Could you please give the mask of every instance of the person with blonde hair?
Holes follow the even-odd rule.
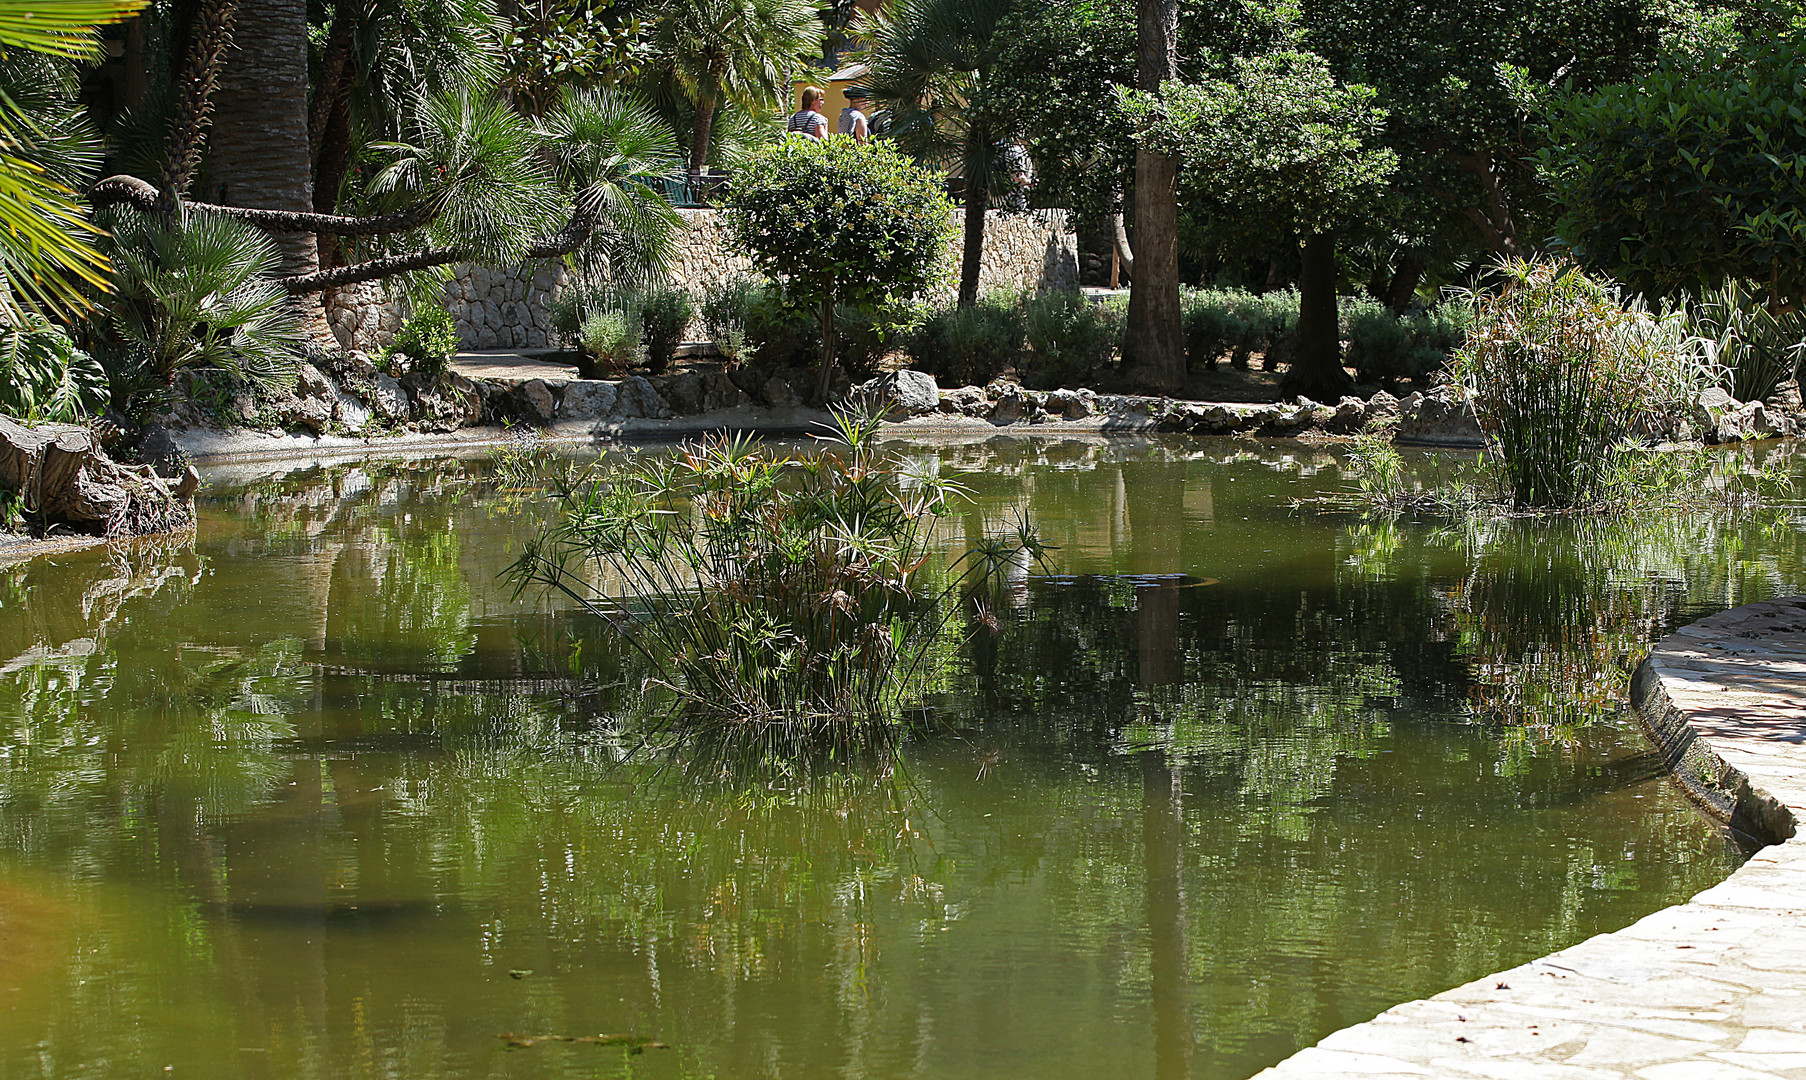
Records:
[[[825,100],[825,91],[810,84],[802,89],[800,109],[789,118],[786,131],[817,139],[824,139],[830,131],[828,118],[820,110]]]

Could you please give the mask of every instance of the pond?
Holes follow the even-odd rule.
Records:
[[[1002,628],[931,671],[932,724],[902,745],[894,767],[776,782],[699,784],[632,753],[607,722],[634,670],[601,626],[497,578],[548,513],[533,491],[500,479],[488,459],[213,469],[193,538],[103,549],[0,568],[0,1078],[594,1077],[1244,1077],[1348,1023],[1631,922],[1723,879],[1744,851],[1681,798],[1619,701],[1637,650],[1685,621],[1728,606],[1806,588],[1806,535],[1795,510],[1603,525],[1372,523],[1295,502],[1348,484],[1334,454],[1317,448],[1212,442],[1014,443],[909,450],[941,468],[975,469],[973,519],[948,523],[949,539],[1024,507],[1058,546],[1050,572],[1023,574],[999,619]]]

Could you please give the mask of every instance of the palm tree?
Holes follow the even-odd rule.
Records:
[[[99,234],[79,205],[74,188],[95,159],[92,133],[66,115],[45,116],[11,86],[0,97],[0,318],[18,323],[26,306],[68,316],[90,306],[83,286],[104,287],[108,265],[93,243]],[[67,61],[98,60],[99,42],[94,28],[129,16],[144,6],[144,0],[0,0],[0,46]],[[22,91],[32,80],[6,80]]]
[[[1015,7],[1015,0],[898,0],[875,15],[866,34],[871,42],[868,88],[874,99],[892,112],[889,135],[914,157],[926,163],[960,166],[965,178],[964,228],[958,303],[963,307],[976,302],[986,214],[999,143],[1012,132],[1014,103],[993,92],[991,74],[1006,44],[1001,30]]]
[[[695,113],[689,157],[689,173],[698,175],[705,168],[715,112],[726,100],[758,115],[769,114],[775,102],[788,97],[791,73],[797,56],[818,51],[822,31],[815,6],[805,0],[687,0],[672,4],[661,16],[655,31],[655,45],[672,78],[689,99]]]

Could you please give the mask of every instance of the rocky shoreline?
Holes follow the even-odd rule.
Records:
[[[425,437],[463,435],[456,443],[495,437],[494,429],[526,426],[569,439],[679,437],[705,430],[725,429],[777,434],[810,430],[828,414],[805,406],[802,391],[813,375],[799,369],[694,370],[663,376],[632,375],[607,380],[565,377],[550,363],[511,377],[471,377],[457,372],[388,374],[365,354],[354,351],[304,362],[294,391],[260,395],[242,390],[207,407],[205,386],[177,386],[179,405],[146,427],[140,437],[141,459],[159,463],[225,454],[296,451],[435,441]],[[1180,433],[1193,435],[1336,439],[1385,430],[1400,444],[1479,449],[1485,438],[1457,390],[1446,386],[1398,397],[1382,391],[1325,404],[1304,399],[1262,404],[1192,401],[1078,389],[1032,390],[1001,380],[984,387],[940,388],[932,377],[906,368],[854,387],[843,382],[833,389],[837,400],[871,400],[908,431],[1043,428],[1075,433]],[[1722,443],[1797,435],[1806,430],[1806,413],[1796,387],[1768,402],[1739,403],[1718,389],[1701,393],[1689,416],[1670,418],[1649,435],[1659,440]]]

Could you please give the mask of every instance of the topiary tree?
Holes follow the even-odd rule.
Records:
[[[835,356],[834,310],[838,304],[869,311],[890,299],[918,297],[943,275],[952,227],[952,206],[937,175],[921,168],[879,139],[863,144],[837,135],[824,140],[788,138],[757,153],[736,176],[726,215],[734,241],[749,253],[757,269],[779,282],[790,299],[815,311],[823,336],[816,399],[826,400]]]

